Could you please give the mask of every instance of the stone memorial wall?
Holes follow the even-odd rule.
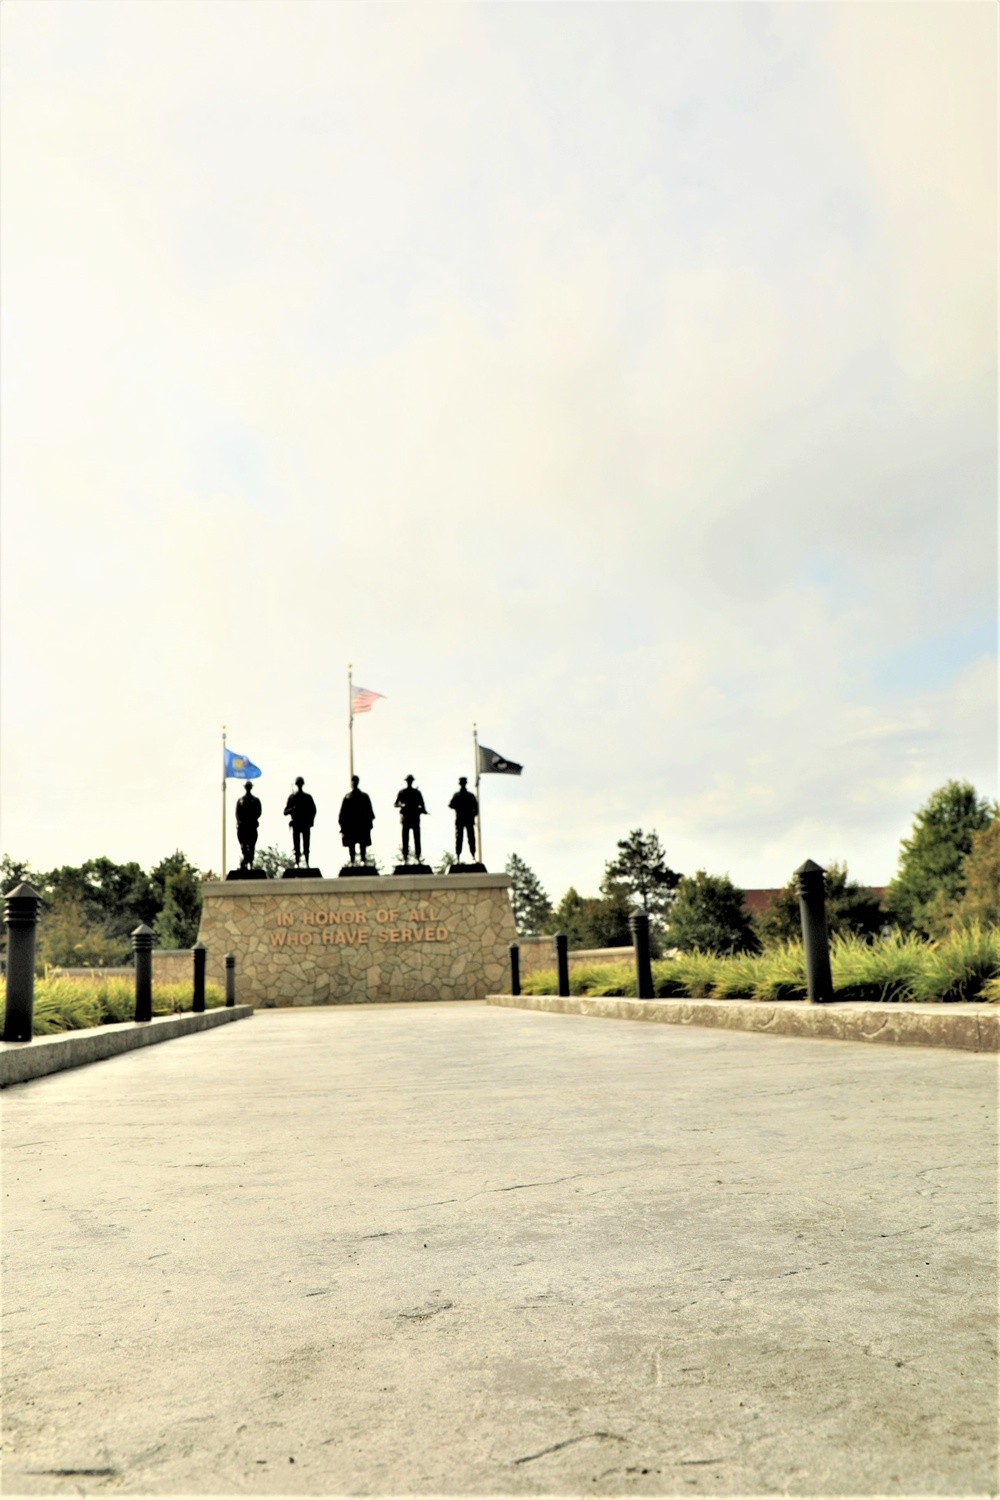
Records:
[[[236,955],[237,1001],[261,1007],[480,998],[509,985],[509,946],[516,938],[506,875],[475,875],[207,882],[203,887],[204,898],[199,938],[207,948],[207,978],[222,984],[226,952]]]

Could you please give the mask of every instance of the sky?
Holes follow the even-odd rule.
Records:
[[[482,780],[484,857],[491,870],[518,852],[555,899],[570,885],[594,894],[618,840],[634,827],[657,830],[672,868],[727,873],[742,887],[779,886],[805,858],[846,861],[853,877],[884,885],[917,806],[952,776],[996,796],[997,440],[997,10],[988,3],[325,4],[325,0],[4,0],[2,25],[2,750],[3,850],[42,869],[103,854],[149,866],[179,847],[203,869],[221,868],[221,733],[261,768],[262,844],[291,842],[282,808],[298,774],[318,802],[312,861],[332,875],[343,860],[335,817],[347,782],[347,677],[386,696],[355,724],[356,768],[376,807],[374,853],[391,864],[400,840],[394,796],[411,772],[427,799],[424,851],[435,860],[452,839],[447,800],[472,765],[472,732],[525,771]]]

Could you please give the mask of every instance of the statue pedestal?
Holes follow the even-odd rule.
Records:
[[[394,866],[393,875],[398,877],[403,876],[433,875],[434,872],[430,866],[420,863],[413,864],[405,864]]]
[[[311,867],[296,867],[292,866],[284,870],[281,877],[283,879],[297,879],[301,878],[316,879],[322,879],[322,872],[319,868]]]
[[[451,866],[449,872],[449,877],[457,875],[472,874],[487,874],[485,865],[478,862],[471,863],[456,863]]]
[[[228,881],[258,881],[267,880],[267,876],[264,870],[256,869],[235,869],[228,872],[225,878]]]
[[[225,953],[235,953],[239,998],[257,1006],[320,1005],[388,1001],[477,999],[499,991],[508,981],[509,946],[517,937],[508,894],[510,877],[481,873],[393,876],[361,875],[357,866],[354,875],[325,880],[289,870],[280,880],[205,882],[199,939],[207,948],[207,978],[222,983]]]

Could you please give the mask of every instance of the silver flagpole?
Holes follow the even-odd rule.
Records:
[[[353,725],[353,699],[352,676],[352,664],[349,664],[348,669],[349,728],[349,786],[353,782],[354,770]]]
[[[480,803],[480,782],[478,737],[476,724],[474,721],[473,728],[475,779],[475,787],[477,803],[476,825],[477,845],[476,859],[483,864]]]
[[[222,784],[222,862],[221,879],[225,880],[226,872],[227,799],[226,794],[226,726],[223,724],[222,731],[223,771]]]

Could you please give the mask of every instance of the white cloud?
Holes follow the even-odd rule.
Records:
[[[488,862],[517,848],[553,890],[595,887],[616,839],[634,825],[657,826],[677,867],[725,869],[747,885],[778,883],[804,856],[844,858],[870,881],[887,879],[912,809],[949,774],[995,788],[992,667],[970,642],[995,607],[992,311],[992,93],[980,60],[993,23],[985,7],[333,7],[211,4],[9,4],[5,25],[5,792],[4,846],[43,865],[105,852],[150,862],[178,844],[204,864],[218,863],[218,726],[264,767],[265,840],[281,839],[285,786],[301,771],[320,802],[317,856],[335,869],[334,812],[345,774],[344,669],[389,696],[358,729],[360,768],[376,799],[380,852],[395,850],[391,800],[405,772],[417,774],[433,813],[428,846],[447,843],[450,786],[467,765],[472,717],[488,743],[527,764],[524,778],[484,784]]]

